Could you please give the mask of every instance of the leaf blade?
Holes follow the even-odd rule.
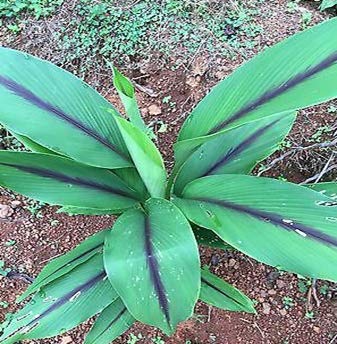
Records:
[[[251,123],[246,124],[217,136],[203,144],[194,152],[187,157],[186,161],[180,170],[175,181],[175,192],[179,195],[182,191],[184,186],[193,180],[210,175],[221,174],[246,174],[250,172],[258,162],[262,160],[279,148],[279,144],[289,132],[295,119],[294,113],[271,116]]]
[[[68,273],[79,265],[85,262],[98,253],[103,251],[104,242],[108,229],[97,233],[87,239],[81,243],[72,250],[61,256],[50,261],[42,270],[34,281],[19,298],[17,302],[22,302],[27,297],[45,285]]]
[[[129,188],[116,176],[112,172],[105,170],[81,164],[63,157],[45,154],[20,152],[0,151],[0,185],[4,186],[28,196],[41,201],[53,204],[98,209],[125,209],[134,206],[137,202],[137,194]]]
[[[336,213],[335,208],[336,202],[319,193],[312,191],[307,188],[271,179],[237,175],[219,175],[199,179],[190,183],[184,190],[183,197],[174,201],[192,222],[212,230],[225,241],[235,248],[264,263],[309,277],[331,280],[336,280],[337,269],[334,263],[337,255],[337,234],[335,230]]]
[[[116,299],[119,297],[111,286],[109,282],[105,277],[106,276],[103,265],[102,256],[98,254],[76,268],[70,273],[56,280],[44,288],[43,292],[37,293],[29,304],[17,313],[4,330],[0,338],[2,342],[8,344],[25,339],[36,339],[54,336],[64,332],[74,327],[99,312]]]
[[[100,167],[113,168],[130,167],[132,164],[114,119],[118,113],[103,97],[78,78],[48,62],[41,60],[30,55],[6,48],[0,48],[0,99],[2,106],[0,117],[0,122],[11,131],[24,136],[45,147],[62,155],[68,156],[83,163]]]
[[[167,201],[162,199],[150,199],[145,206],[147,213],[137,210],[130,210],[119,217],[106,241],[104,249],[104,257],[105,267],[110,281],[119,294],[129,311],[136,319],[148,324],[159,327],[166,333],[171,333],[177,324],[191,315],[199,293],[200,281],[199,257],[196,243],[191,229],[187,221],[177,208]],[[177,293],[178,287],[183,283],[186,288]],[[169,231],[171,236],[169,241],[164,239]],[[127,244],[128,250],[122,248]],[[148,312],[144,312],[145,306]]]
[[[200,300],[219,308],[226,310],[235,311],[242,311],[256,314],[256,312],[252,301],[244,294],[236,288],[216,276],[205,269],[201,269],[201,277],[202,285],[200,295]]]
[[[110,305],[104,309],[95,322],[89,333],[87,335],[85,339],[84,344],[108,344],[125,332],[135,321],[135,320],[127,310],[127,309],[121,300],[119,298]]]
[[[334,85],[337,73],[336,62],[337,58],[336,43],[337,23],[336,19],[332,19],[295,35],[266,50],[241,67],[229,77],[220,83],[200,102],[184,125],[179,136],[180,141],[207,135],[232,128],[256,119],[286,111],[292,111],[317,104],[336,97],[336,91]]]

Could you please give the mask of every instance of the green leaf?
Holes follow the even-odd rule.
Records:
[[[11,132],[12,135],[25,146],[25,147],[33,152],[58,155],[58,153],[52,151],[45,147],[44,147],[25,136],[17,134],[13,132]]]
[[[11,344],[26,339],[36,339],[49,337],[59,335],[81,323],[97,313],[101,312],[106,307],[119,297],[113,289],[106,276],[103,265],[102,254],[97,254],[67,274],[57,279],[41,289],[25,307],[14,315],[5,328],[0,338],[1,344]]]
[[[262,160],[279,148],[279,144],[288,133],[292,126],[296,115],[292,113],[288,115],[284,114],[274,116],[270,116],[261,120],[246,124],[238,128],[226,132],[210,140],[202,145],[192,154],[187,159],[180,171],[175,182],[175,192],[179,195],[182,191],[184,186],[191,181],[204,176],[223,174],[245,174],[250,172],[258,162]]]
[[[109,171],[81,164],[66,158],[53,155],[35,153],[0,151],[0,185],[8,188],[32,198],[52,204],[98,209],[109,209],[122,210],[134,206],[137,202],[139,196],[132,190],[125,185],[122,180]]]
[[[200,300],[218,308],[226,310],[235,311],[241,311],[251,313],[256,313],[253,302],[249,298],[236,288],[216,276],[205,269],[201,269],[201,283]]]
[[[27,297],[49,283],[64,275],[68,273],[72,270],[88,260],[98,253],[103,251],[103,246],[106,235],[109,231],[105,230],[95,234],[84,241],[72,250],[69,252],[59,257],[54,259],[45,266],[34,281],[18,299],[17,302],[21,302]]]
[[[198,104],[184,124],[179,135],[179,141],[188,140],[213,134],[233,128],[249,122],[279,113],[300,109],[324,102],[337,97],[337,89],[335,85],[337,77],[337,19],[335,18],[297,34],[264,51],[242,66],[231,75],[220,83]]]
[[[320,10],[322,11],[328,8],[330,8],[336,5],[337,5],[337,1],[335,0],[322,0],[322,2],[320,6]]]
[[[164,164],[161,155],[152,141],[141,131],[123,118],[115,118],[118,124],[133,161],[148,191],[152,197],[164,197],[166,184],[166,173]]]
[[[129,210],[119,217],[106,240],[104,250],[104,263],[110,281],[122,299],[131,314],[138,320],[150,325],[158,327],[168,334],[172,333],[178,323],[186,319],[192,315],[194,306],[199,294],[200,282],[200,268],[198,248],[189,223],[180,211],[169,201],[162,199],[150,199],[145,204],[145,212],[139,209]]]
[[[222,240],[219,236],[218,236],[212,231],[208,229],[195,226],[193,226],[193,231],[198,244],[215,248],[218,248],[224,250],[232,250],[233,248]]]
[[[320,183],[312,184],[305,185],[312,189],[325,195],[331,198],[336,199],[337,197],[337,182],[324,182]]]
[[[120,168],[122,169],[117,169],[112,171],[125,182],[130,188],[134,189],[141,198],[143,200],[145,200],[149,198],[149,194],[145,185],[143,181],[136,168]]]
[[[187,218],[198,225],[211,229],[221,238],[235,248],[264,263],[305,276],[336,281],[337,277],[337,267],[336,263],[337,255],[336,209],[337,203],[325,196],[308,188],[267,178],[262,178],[240,175],[219,175],[201,178],[192,182],[185,187],[181,198],[174,201],[185,214]]]
[[[85,339],[84,344],[108,344],[125,332],[135,321],[135,320],[128,311],[121,299],[118,299],[110,305],[104,309],[97,319],[95,323]]]
[[[122,213],[125,209],[117,209],[119,210],[113,209],[98,209],[86,208],[67,206],[63,206],[57,210],[57,213],[66,213],[72,215],[93,215],[91,216],[98,215],[113,215]]]
[[[145,124],[142,118],[138,107],[137,102],[135,95],[135,91],[133,86],[129,79],[127,78],[116,69],[118,68],[113,67],[113,76],[114,74],[113,82],[116,89],[125,109],[126,113],[130,120],[133,125],[137,127],[142,131],[147,134],[148,133],[148,129]]]
[[[83,163],[99,167],[112,168],[130,167],[132,165],[122,138],[119,132],[115,119],[118,114],[114,107],[99,94],[80,79],[48,62],[36,58],[28,54],[5,48],[0,48],[0,101],[1,105],[0,122],[11,131],[24,136],[45,147],[62,155],[68,156]]]

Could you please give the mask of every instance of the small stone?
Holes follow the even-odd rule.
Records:
[[[278,292],[274,289],[270,289],[269,291],[268,289],[268,294],[271,295],[276,295],[277,293]]]
[[[258,300],[261,304],[262,303],[266,300],[262,297],[259,297]]]
[[[269,315],[271,310],[271,307],[269,303],[265,302],[262,304],[263,310],[263,314]]]
[[[193,88],[195,88],[199,86],[200,84],[200,80],[201,82],[200,76],[195,76],[197,77],[191,76],[190,76],[186,78],[186,84]]]
[[[148,110],[150,115],[155,116],[160,115],[162,113],[161,109],[158,105],[154,104],[150,106],[149,105]]]
[[[142,116],[147,116],[149,112],[150,111],[146,108],[142,108],[141,111]]]
[[[229,268],[230,267],[234,267],[236,263],[236,260],[232,258],[231,258],[228,263]]]
[[[13,207],[14,209],[20,206],[21,204],[21,202],[17,200],[15,200],[11,202],[12,209]]]
[[[12,214],[13,216],[14,211],[10,206],[6,205],[0,204],[0,218],[4,219],[10,217]]]
[[[277,287],[280,289],[284,288],[286,284],[281,280],[277,280],[276,283]]]
[[[313,326],[314,333],[315,332],[319,334],[321,331],[320,327],[316,326]]]
[[[280,272],[276,271],[274,271],[270,272],[267,276],[267,284],[272,287],[272,286],[278,278],[280,276]]]
[[[214,265],[215,266],[219,264],[220,260],[218,255],[212,255],[211,260],[211,265]]]
[[[288,315],[287,314],[286,308],[285,310],[284,308],[279,311],[282,316]]]
[[[73,343],[72,337],[70,336],[65,336],[61,338],[61,340],[60,344],[66,344]]]
[[[266,291],[262,290],[261,289],[260,296],[264,298],[268,296],[266,295],[268,295]]]

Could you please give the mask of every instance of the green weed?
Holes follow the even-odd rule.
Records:
[[[0,18],[12,18],[16,19],[20,18],[22,13],[27,13],[33,16],[37,19],[47,16],[51,15],[56,9],[59,6],[63,3],[63,0],[5,0],[0,2]],[[17,25],[12,25],[12,28],[7,27],[12,31],[16,32],[20,31]],[[15,26],[18,28],[14,30]]]
[[[286,296],[284,297],[283,297],[282,301],[284,306],[285,306],[286,309],[290,309],[291,308],[295,305],[294,300],[290,297]]]
[[[153,52],[158,52],[169,58],[173,53],[177,55],[177,63],[183,63],[189,60],[200,50],[227,56],[231,55],[238,50],[252,49],[255,45],[254,38],[262,32],[262,28],[255,23],[253,19],[257,12],[236,2],[231,4],[198,2],[194,2],[179,0],[166,0],[160,3],[149,0],[138,1],[133,6],[118,6],[109,0],[102,0],[94,5],[91,0],[79,0],[74,10],[77,15],[59,35],[62,44],[62,48],[66,53],[64,57],[66,63],[81,58],[80,73],[84,72],[93,65],[95,56],[100,56],[108,60],[116,62],[123,62],[127,59],[148,58]]]

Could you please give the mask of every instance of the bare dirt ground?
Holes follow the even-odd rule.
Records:
[[[318,281],[314,289],[307,285],[307,280],[300,279],[294,275],[277,271],[237,252],[226,252],[200,247],[203,264],[210,264],[213,272],[235,285],[257,302],[258,315],[249,315],[218,310],[201,303],[197,305],[194,317],[180,325],[175,335],[169,339],[159,331],[148,326],[136,324],[115,343],[123,344],[142,343],[195,344],[214,343],[219,344],[254,343],[288,344],[337,344],[337,284]],[[256,47],[244,55],[237,53],[233,59],[210,55],[202,49],[174,71],[170,68],[175,64],[174,58],[168,59],[154,51],[151,59],[119,64],[124,73],[142,87],[137,87],[137,96],[146,122],[152,126],[157,136],[157,141],[169,169],[173,165],[172,145],[183,121],[191,109],[213,85],[228,75],[247,58],[290,35],[303,29],[303,12],[311,14],[310,26],[327,18],[332,14],[319,12],[317,3],[303,2],[296,11],[290,11],[287,0],[260,2],[256,20],[263,28],[263,32],[255,38]],[[112,225],[114,219],[109,216],[71,216],[56,213],[57,207],[43,206],[41,210],[28,200],[2,189],[0,193],[0,204],[10,205],[14,213],[0,220],[0,260],[4,261],[7,268],[18,270],[30,276],[35,276],[50,259],[65,252],[93,233]],[[319,174],[325,166],[332,167],[337,163],[334,153],[336,146],[325,149],[315,146],[305,150],[300,148],[331,141],[336,137],[337,123],[336,102],[301,111],[284,148],[265,161],[255,172],[267,176],[282,178],[299,183]],[[60,61],[58,50],[53,53],[50,45],[51,39],[47,32],[55,17],[38,24],[35,20],[28,22],[27,27],[17,36],[9,35],[7,29],[0,29],[0,44],[23,50],[56,62]],[[26,281],[0,278],[0,321],[6,312],[15,310],[14,300],[26,288]],[[86,74],[86,80],[100,90],[105,97],[120,107],[114,90],[111,85],[111,73],[101,67]],[[82,343],[82,338],[89,327],[88,323],[58,338],[34,341],[34,343],[51,343],[55,344]],[[336,167],[322,176],[322,180],[331,180],[337,177]],[[56,16],[69,15],[69,8],[65,5]],[[276,163],[272,163],[288,151],[292,152]],[[7,148],[7,140],[1,140],[2,148]],[[169,103],[163,101],[163,97],[171,97]],[[65,64],[71,71],[76,65]],[[17,199],[21,204],[13,203]]]

